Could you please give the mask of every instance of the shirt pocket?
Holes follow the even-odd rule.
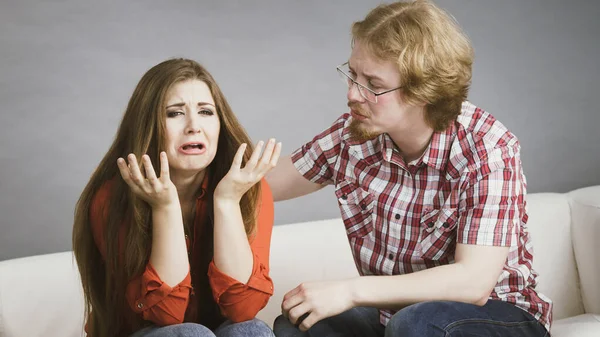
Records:
[[[343,221],[345,225],[348,237],[363,237],[368,234],[373,230],[373,223],[372,219],[373,215],[374,202],[372,194],[365,190],[361,187],[350,181],[343,181],[338,185],[336,185],[335,190]]]
[[[422,258],[426,260],[438,260],[445,259],[454,255],[454,251],[456,242],[456,230],[458,215],[458,209],[454,208],[444,208],[440,209],[435,209],[421,215],[420,226],[421,235],[420,242]]]

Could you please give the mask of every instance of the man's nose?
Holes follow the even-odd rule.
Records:
[[[352,81],[348,88],[347,97],[348,101],[351,102],[363,102],[364,98],[361,94],[358,86],[359,85]]]

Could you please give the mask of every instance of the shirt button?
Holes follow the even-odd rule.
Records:
[[[400,215],[398,214],[396,214],[395,217],[396,220],[400,219]]]
[[[426,225],[430,228],[432,228],[434,225],[434,223],[432,222],[430,222]]]
[[[143,303],[139,302],[141,303],[138,303],[137,307],[138,309],[142,309],[144,307]]]
[[[361,208],[362,210],[366,210],[367,206],[365,204],[361,204]]]
[[[347,200],[347,195],[345,194],[341,196],[342,201],[343,200]]]
[[[393,260],[393,256],[394,257],[392,253],[391,252],[388,256],[389,259],[392,260]]]
[[[448,222],[444,222],[443,225],[444,228],[449,228],[450,226]]]

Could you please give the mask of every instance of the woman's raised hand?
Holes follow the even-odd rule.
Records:
[[[215,190],[215,199],[226,199],[239,202],[242,197],[251,187],[262,179],[270,170],[276,166],[281,152],[282,143],[275,143],[275,139],[269,139],[263,152],[264,141],[260,141],[249,159],[243,168],[241,166],[244,153],[248,144],[243,144],[239,147],[233,160],[231,168],[217,186]]]
[[[137,157],[133,154],[127,155],[128,163],[123,158],[119,158],[117,161],[121,176],[135,194],[147,202],[152,208],[168,206],[175,204],[179,205],[177,190],[175,186],[170,179],[169,172],[169,166],[167,156],[165,152],[160,152],[160,177],[157,177],[152,165],[151,161],[148,155],[142,155],[142,164],[145,174],[143,174],[137,162]]]

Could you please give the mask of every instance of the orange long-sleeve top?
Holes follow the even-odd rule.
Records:
[[[129,281],[125,294],[130,312],[126,313],[125,317],[141,319],[160,326],[189,322],[199,323],[214,329],[227,319],[237,323],[254,318],[259,311],[264,308],[273,292],[273,283],[269,275],[269,260],[270,244],[274,215],[274,205],[271,191],[265,179],[261,180],[261,198],[258,207],[256,232],[249,240],[253,258],[252,274],[246,283],[241,283],[218,269],[213,260],[213,231],[208,208],[210,195],[206,191],[208,179],[205,177],[202,187],[202,194],[197,198],[192,240],[186,234],[186,242],[189,256],[190,270],[184,279],[178,284],[172,287],[163,282],[149,260],[143,273]],[[107,183],[97,192],[92,201],[90,212],[91,224],[95,242],[103,258],[106,259],[106,248],[103,235],[106,227],[107,206],[111,196],[111,184]],[[137,327],[140,323],[128,322],[129,327]],[[120,236],[124,236],[124,230],[120,230]]]

